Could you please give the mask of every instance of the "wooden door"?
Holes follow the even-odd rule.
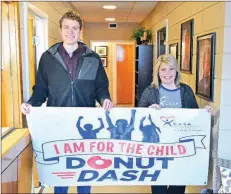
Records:
[[[134,90],[133,92],[134,84],[134,46],[131,44],[117,44],[116,47],[116,78],[117,84],[116,82],[117,88],[116,101],[116,105],[131,106],[134,104],[134,98],[133,100],[134,94]]]

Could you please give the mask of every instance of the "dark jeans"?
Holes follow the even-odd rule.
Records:
[[[91,187],[89,186],[78,186],[77,189],[78,194],[90,194],[91,190]],[[68,187],[54,187],[54,194],[67,194],[68,192]]]
[[[151,186],[152,192],[152,194],[185,194],[185,187],[187,186],[168,186],[170,187],[165,186],[161,186],[157,185],[158,186]]]

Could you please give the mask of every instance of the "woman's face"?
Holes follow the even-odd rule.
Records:
[[[176,69],[171,66],[166,64],[162,64],[160,67],[159,71],[159,75],[161,82],[162,83],[168,85],[169,85],[175,84],[176,73]]]

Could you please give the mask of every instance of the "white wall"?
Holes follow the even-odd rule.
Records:
[[[224,37],[224,41],[222,67],[221,88],[221,94],[220,113],[219,136],[218,153],[218,157],[221,158],[231,160],[231,127],[230,123],[231,107],[231,57],[231,2],[225,2],[225,20]]]

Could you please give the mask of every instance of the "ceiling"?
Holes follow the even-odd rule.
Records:
[[[102,22],[109,22],[104,20],[106,19],[104,18],[113,17],[117,20],[113,21],[113,22],[117,23],[121,23],[132,22],[139,23],[143,21],[149,13],[153,10],[157,3],[158,2],[134,2],[136,1],[122,2],[117,1],[115,2],[109,2],[104,1],[100,2],[71,2],[72,4],[82,17],[84,22],[91,22],[95,23]],[[114,10],[107,10],[103,9],[104,4],[105,5],[115,5],[118,7]]]

